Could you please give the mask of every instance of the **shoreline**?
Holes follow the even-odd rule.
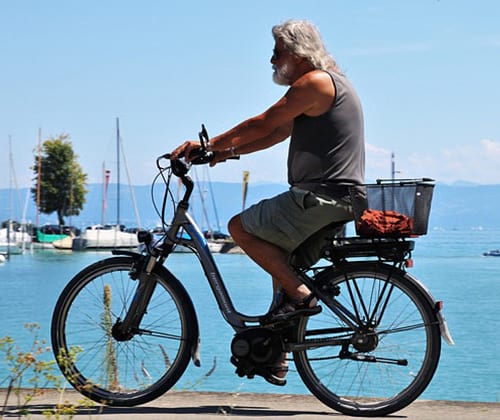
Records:
[[[142,420],[157,420],[170,418],[195,419],[219,419],[223,416],[238,419],[247,419],[269,417],[277,418],[311,419],[331,417],[340,418],[353,418],[332,410],[311,395],[213,392],[170,391],[151,402],[137,407],[109,407],[97,405],[83,406],[83,397],[73,389],[60,392],[51,389],[45,390],[43,394],[32,399],[25,409],[26,415],[21,415],[16,402],[22,400],[22,396],[30,391],[24,388],[20,393],[20,400],[15,393],[11,393],[4,418],[19,416],[35,420],[48,418],[45,413],[60,403],[72,405],[78,410],[75,419],[84,416],[91,419],[120,420],[136,419],[140,416]],[[500,418],[500,402],[439,401],[429,400],[418,400],[405,408],[384,418],[402,418],[420,420],[429,420],[447,418],[459,418],[463,420],[471,420],[482,419],[491,420]],[[1,388],[0,393],[0,401],[5,402],[6,388]],[[60,418],[69,418],[62,414]]]

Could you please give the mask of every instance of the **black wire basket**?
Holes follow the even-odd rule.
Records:
[[[424,178],[422,179],[403,179],[377,180],[375,184],[364,184],[361,188],[351,189],[351,197],[355,222],[356,232],[359,236],[372,237],[404,237],[425,235],[427,232],[434,186],[433,179]]]

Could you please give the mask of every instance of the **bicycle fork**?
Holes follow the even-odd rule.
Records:
[[[119,317],[113,326],[111,331],[113,338],[119,341],[127,341],[131,339],[137,334],[148,333],[139,328],[142,319],[147,312],[147,308],[156,287],[156,282],[152,279],[151,275],[157,260],[153,256],[149,256],[144,260],[135,261],[130,273],[130,278],[138,282],[134,295],[122,321]]]

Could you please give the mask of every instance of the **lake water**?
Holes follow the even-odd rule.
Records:
[[[437,400],[500,401],[500,363],[498,353],[500,346],[500,257],[483,257],[483,251],[500,248],[500,230],[457,230],[453,231],[434,231],[416,241],[416,249],[413,254],[414,267],[409,270],[428,287],[436,299],[444,301],[444,311],[456,345],[452,348],[443,342],[441,360],[433,381],[421,398]],[[11,336],[22,351],[27,351],[33,339],[23,326],[27,322],[39,323],[40,327],[39,337],[48,340],[52,310],[60,292],[69,279],[82,268],[95,261],[110,256],[110,252],[64,252],[52,250],[34,250],[21,255],[13,255],[11,260],[0,265],[0,337]],[[295,372],[290,372],[288,384],[282,388],[267,384],[261,377],[251,380],[237,377],[229,360],[233,331],[222,318],[196,258],[189,254],[176,254],[169,259],[168,266],[185,285],[195,304],[200,322],[202,367],[198,368],[191,364],[174,389],[181,390],[193,389],[199,391],[309,393]],[[241,312],[256,315],[266,312],[271,296],[270,279],[244,255],[216,255],[216,260],[237,309]],[[4,355],[0,353],[0,387],[4,386],[7,373]],[[215,359],[216,369],[208,378],[203,375],[213,367]]]

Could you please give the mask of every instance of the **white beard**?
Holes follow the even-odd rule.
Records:
[[[285,62],[280,66],[282,67],[273,67],[274,72],[273,73],[273,80],[276,84],[286,86],[290,85],[290,77],[293,72],[293,69],[292,69],[290,64]]]

